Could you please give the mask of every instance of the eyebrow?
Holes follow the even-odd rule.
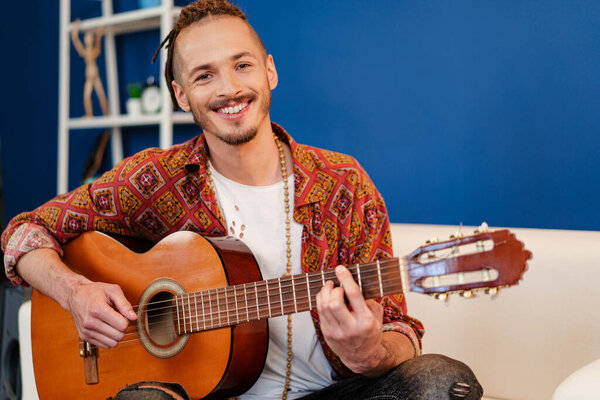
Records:
[[[229,58],[230,61],[234,61],[247,56],[251,57],[256,58],[251,52],[247,51],[243,51],[234,55]],[[208,64],[199,65],[191,69],[189,76],[193,76],[196,72],[202,70],[209,69],[214,65],[210,63],[206,63]]]

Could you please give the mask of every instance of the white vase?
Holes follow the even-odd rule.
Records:
[[[142,111],[141,110],[141,102],[139,98],[129,98],[126,102],[126,108],[128,115],[133,116],[137,116],[141,115]]]

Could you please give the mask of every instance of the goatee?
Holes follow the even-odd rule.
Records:
[[[258,131],[256,127],[252,127],[244,131],[238,128],[228,133],[220,133],[216,135],[219,139],[229,145],[234,146],[241,145],[250,142],[256,136]],[[200,128],[204,129],[201,121],[201,117],[199,118],[196,112],[192,111],[194,121]]]
[[[244,128],[240,125],[244,123],[240,121],[230,130],[226,132],[214,132],[216,136],[223,142],[232,146],[238,146],[249,142],[255,138],[258,132],[258,123],[254,126]],[[254,92],[247,95],[226,99],[220,100],[209,105],[209,109],[214,110],[225,106],[231,102],[240,103],[249,102],[248,106],[259,106],[261,113],[268,115],[271,103],[271,92],[267,90],[259,105],[254,103],[258,97]],[[204,130],[210,124],[210,120],[206,114],[192,108],[192,112],[195,123]]]

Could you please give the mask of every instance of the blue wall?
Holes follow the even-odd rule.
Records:
[[[238,1],[274,57],[281,80],[273,98],[272,119],[282,124],[298,141],[352,154],[364,165],[383,194],[393,222],[456,224],[478,224],[484,220],[495,226],[600,230],[600,11],[598,0],[449,1],[306,1],[243,0]],[[55,193],[58,80],[58,6],[51,2],[16,2],[0,4],[2,39],[7,57],[1,65],[5,98],[1,119],[2,155],[7,219],[23,209],[31,209]],[[159,72],[149,61],[159,40],[157,33],[142,33],[118,39],[121,87]],[[71,135],[71,185],[78,181],[83,164],[98,132],[80,131]],[[125,149],[129,153],[158,143],[157,131],[139,128],[126,131]],[[84,66],[72,49],[72,116],[84,114],[80,99]],[[99,14],[98,1],[74,0],[73,16],[89,17]],[[131,9],[134,0],[114,0],[118,10]],[[176,140],[183,140],[196,133],[192,128],[177,132]],[[26,24],[19,16],[29,13]],[[28,187],[27,181],[37,182],[36,187]]]

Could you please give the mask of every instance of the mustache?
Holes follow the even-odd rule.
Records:
[[[241,103],[253,101],[257,98],[257,94],[249,93],[251,94],[246,94],[234,97],[223,99],[216,100],[209,104],[209,108],[214,109],[221,108],[227,106],[232,102],[237,103]]]

